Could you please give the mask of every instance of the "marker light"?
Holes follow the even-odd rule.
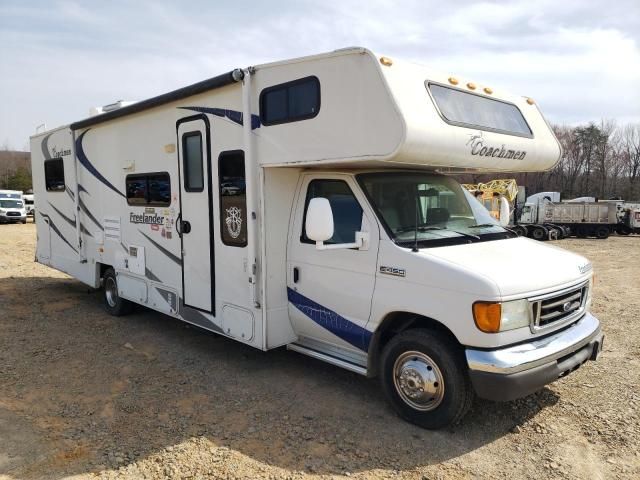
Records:
[[[448,79],[449,83],[453,85],[456,85],[460,82],[454,77],[449,77]]]
[[[474,83],[470,82],[466,85],[470,90],[474,90],[476,89],[476,85]]]
[[[535,102],[534,101],[532,98],[527,98],[526,102],[530,105],[534,105]]]
[[[475,323],[480,330],[487,333],[495,333],[500,330],[501,312],[501,303],[477,302],[473,304],[473,314]]]
[[[391,59],[388,57],[382,56],[384,57],[380,57],[380,63],[386,66],[391,66],[393,63],[392,59]]]
[[[492,94],[493,92],[493,91],[490,87],[486,87],[483,89],[486,94]]]

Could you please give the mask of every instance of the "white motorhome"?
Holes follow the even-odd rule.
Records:
[[[27,215],[23,193],[22,191],[14,190],[0,190],[0,223],[26,223]]]
[[[103,286],[105,309],[114,316],[126,313],[134,302],[263,350],[284,347],[370,377],[379,376],[390,403],[402,417],[427,428],[438,428],[461,419],[475,394],[494,400],[509,400],[532,393],[599,355],[603,338],[598,320],[589,313],[593,266],[583,257],[509,233],[446,172],[471,171],[541,171],[555,165],[561,148],[533,100],[382,56],[359,47],[236,70],[208,80],[31,137],[38,238],[36,260],[65,272],[93,287]]]

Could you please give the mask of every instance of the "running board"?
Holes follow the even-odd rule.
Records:
[[[365,376],[367,375],[367,370],[363,367],[318,351],[296,344],[288,344],[287,349],[321,360],[325,362],[345,369],[356,373]]]

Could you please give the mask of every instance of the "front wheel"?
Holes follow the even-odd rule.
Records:
[[[115,272],[111,267],[105,271],[103,279],[104,305],[106,311],[113,316],[122,316],[130,313],[133,309],[133,303],[120,297],[117,284],[117,280]]]
[[[440,333],[424,329],[410,329],[399,334],[391,339],[382,352],[381,361],[381,383],[386,396],[394,410],[405,420],[427,429],[439,429],[459,421],[467,412],[473,402],[473,391],[467,373],[466,363],[459,347]]]

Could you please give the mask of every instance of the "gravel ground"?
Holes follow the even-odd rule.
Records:
[[[606,340],[602,357],[536,394],[515,402],[499,404],[477,400],[472,410],[460,425],[438,432],[422,430],[398,419],[385,403],[376,382],[282,349],[263,353],[227,339],[202,332],[163,315],[141,309],[125,318],[112,318],[102,310],[100,295],[61,273],[34,263],[35,227],[28,225],[0,225],[0,478],[301,478],[409,478],[413,479],[506,478],[640,478],[640,330],[637,317],[640,310],[640,237],[613,237],[607,240],[564,240],[556,244],[591,258],[597,277],[593,310],[605,326]]]

